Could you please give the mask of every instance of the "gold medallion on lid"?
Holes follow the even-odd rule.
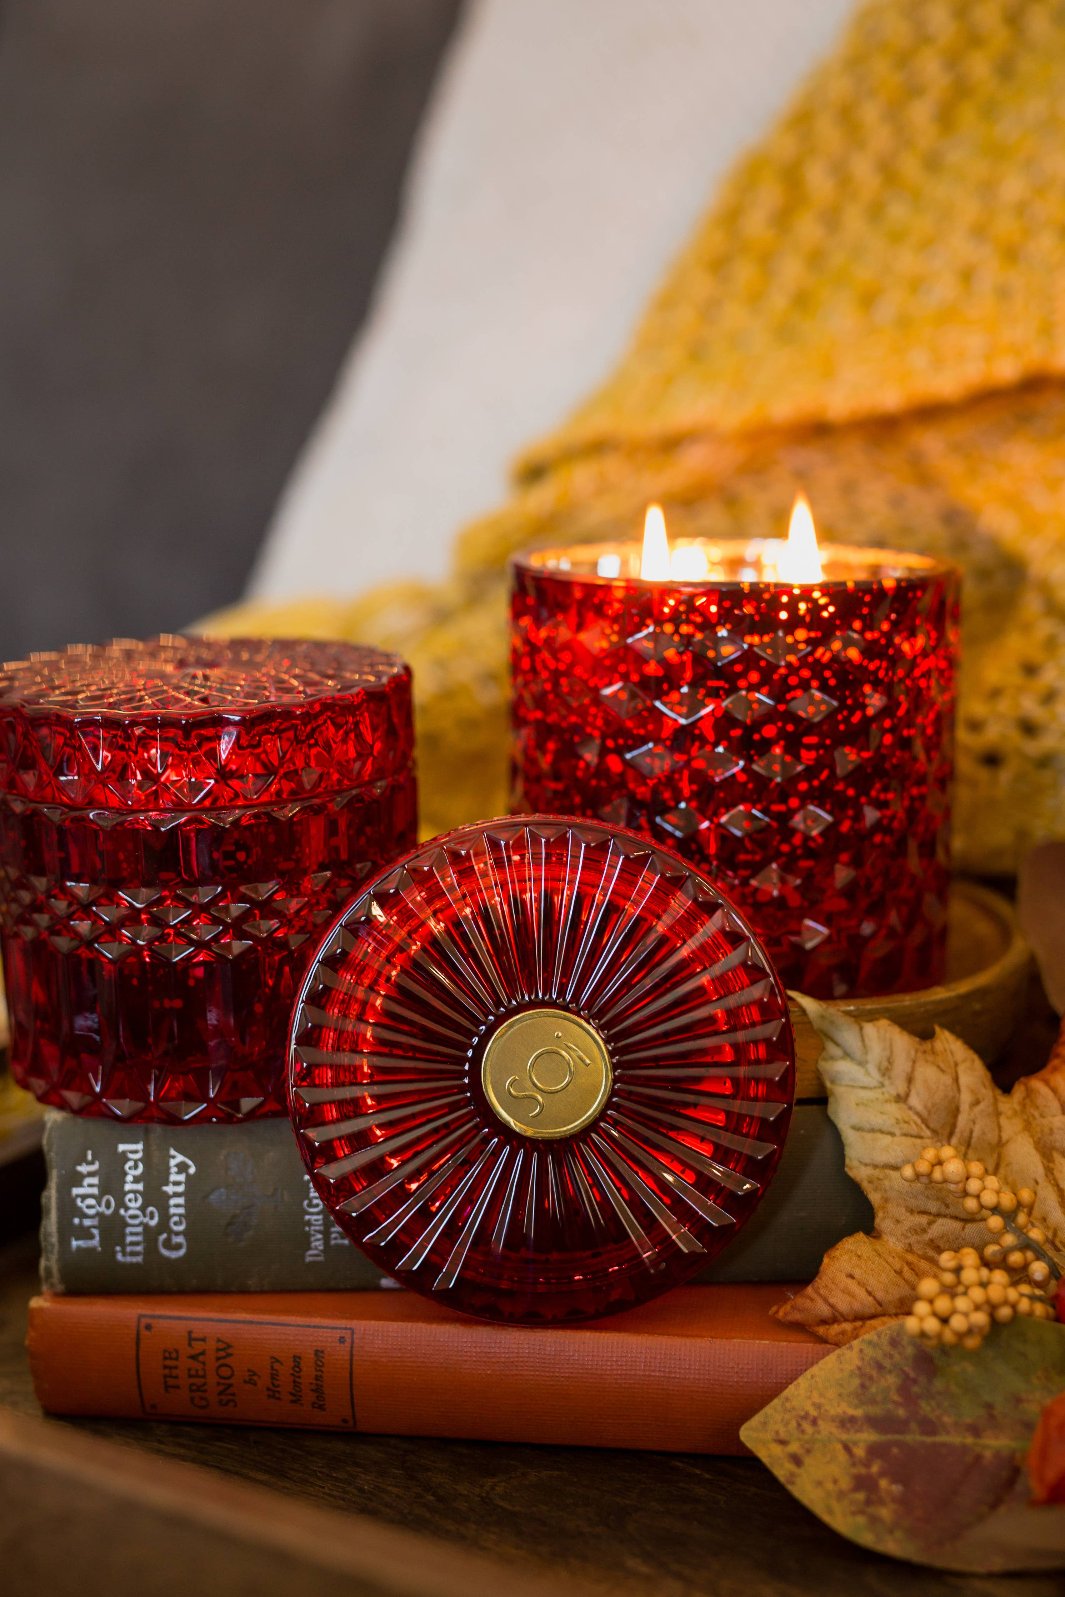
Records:
[[[560,1138],[574,1134],[595,1120],[610,1094],[613,1078],[608,1050],[598,1031],[583,1019],[560,1008],[544,1006],[511,1016],[490,1038],[482,1063],[482,1084],[490,1106],[505,1124],[522,1134],[537,1138]]]

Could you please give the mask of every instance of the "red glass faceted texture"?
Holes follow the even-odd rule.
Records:
[[[671,846],[719,881],[753,923],[787,986],[834,998],[911,990],[933,984],[944,976],[959,589],[956,571],[916,557],[892,555],[826,550],[826,580],[810,588],[736,579],[666,584],[597,576],[598,549],[573,548],[568,569],[557,568],[558,552],[520,557],[513,566],[513,809],[586,815],[625,825]],[[744,557],[726,548],[714,552],[738,570]]]
[[[484,1319],[546,1324],[609,1313],[650,1298],[707,1264],[750,1217],[773,1175],[787,1130],[794,1087],[794,1048],[784,991],[750,929],[715,886],[676,856],[628,833],[590,823],[530,817],[468,826],[426,845],[372,882],[328,933],[308,973],[294,1018],[290,1063],[292,1120],[314,1184],[337,1223],[387,1274],[439,1302]],[[497,1079],[505,1104],[501,1112],[490,1072],[508,1033],[527,1024],[533,1029]],[[573,1130],[544,1131],[543,1123],[574,1090],[579,1095]]]
[[[229,1120],[285,1112],[285,1046],[292,1005],[310,955],[325,926],[371,873],[415,842],[416,823],[409,671],[397,658],[371,649],[333,643],[167,638],[50,653],[0,668],[0,923],[15,1076],[44,1102],[75,1112],[132,1120]]]

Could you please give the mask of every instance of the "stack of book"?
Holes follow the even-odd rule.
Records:
[[[826,1248],[871,1219],[867,1201],[845,1174],[839,1138],[821,1102],[798,1105],[778,1176],[754,1218],[705,1280],[613,1318],[552,1330],[482,1324],[430,1304],[384,1280],[333,1224],[305,1173],[288,1121],[276,1119],[229,1126],[128,1125],[49,1112],[44,1135],[48,1176],[42,1227],[42,1295],[31,1304],[28,1348],[42,1407],[55,1413],[318,1427],[400,1434],[708,1452],[738,1451],[740,1425],[829,1349],[810,1335],[776,1322],[770,1308],[815,1273]]]

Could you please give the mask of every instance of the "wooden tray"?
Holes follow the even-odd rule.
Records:
[[[709,1593],[742,1593],[744,1597],[932,1597],[959,1597],[958,1577],[885,1559],[847,1543],[817,1521],[753,1459],[639,1453],[176,1424],[67,1422],[39,1417],[22,1348],[26,1301],[35,1285],[35,1250],[28,1240],[0,1251],[0,1587],[5,1597],[412,1597],[708,1597]],[[1061,1597],[1058,1575],[982,1578],[980,1597]]]
[[[862,1021],[887,1019],[919,1037],[931,1037],[937,1026],[950,1031],[969,1045],[989,1066],[999,1059],[1024,1014],[1032,958],[1008,900],[989,889],[959,879],[952,887],[948,931],[948,975],[945,984],[912,993],[839,1002],[831,1006]],[[823,1099],[826,1091],[817,1070],[822,1044],[804,1012],[793,1002],[791,1011],[797,1046],[797,1099]]]

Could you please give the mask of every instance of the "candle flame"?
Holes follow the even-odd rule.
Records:
[[[777,574],[780,580],[787,583],[815,583],[823,580],[823,569],[814,520],[808,500],[801,493],[796,496],[792,509],[787,540],[781,547],[777,559]]]
[[[659,504],[650,504],[646,510],[640,572],[641,580],[657,581],[669,579],[670,574],[670,549],[663,510]]]
[[[681,581],[696,581],[707,578],[709,571],[709,563],[706,550],[701,544],[691,543],[671,548],[662,507],[652,503],[646,510],[640,569],[641,579],[647,581],[662,581],[671,579]]]
[[[791,585],[814,584],[821,582],[824,574],[813,516],[808,500],[800,492],[794,501],[787,538],[754,543],[747,549],[748,562],[739,572],[741,580],[774,581]],[[643,581],[657,582],[666,581],[695,582],[707,580],[713,570],[705,543],[693,540],[671,549],[662,506],[653,502],[646,509],[639,574]],[[600,575],[616,576],[620,563],[615,555],[599,556],[598,569]]]
[[[670,561],[670,574],[672,578],[683,581],[698,581],[708,578],[710,568],[706,550],[701,544],[688,544],[672,550]]]

